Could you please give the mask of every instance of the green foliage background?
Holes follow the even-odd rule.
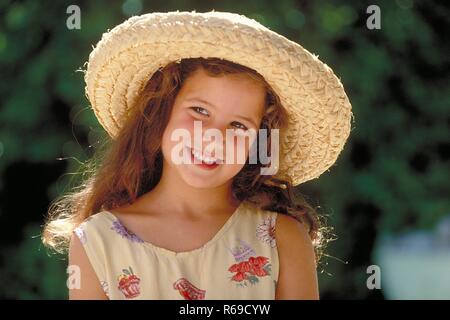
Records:
[[[450,96],[448,92],[450,67],[448,34],[450,10],[445,1],[312,1],[179,1],[14,1],[0,0],[0,193],[0,278],[2,282],[0,297],[18,299],[66,299],[65,278],[65,257],[49,254],[40,242],[39,233],[49,202],[63,192],[78,164],[89,157],[97,135],[101,130],[84,95],[83,73],[75,71],[82,68],[92,47],[106,30],[112,28],[132,14],[156,11],[187,10],[207,11],[212,10],[237,12],[249,16],[302,45],[328,64],[342,80],[353,106],[355,125],[348,142],[335,165],[318,179],[302,184],[297,190],[324,214],[329,216],[329,222],[335,229],[338,239],[330,244],[328,260],[320,277],[321,298],[348,298],[359,299],[384,298],[380,290],[368,290],[365,283],[367,266],[373,263],[372,254],[377,238],[384,233],[400,234],[412,230],[433,228],[442,217],[450,214],[449,191],[449,158]],[[81,30],[69,30],[66,26],[66,7],[75,3],[81,8]],[[381,8],[381,30],[369,30],[366,26],[366,7],[375,3]]]

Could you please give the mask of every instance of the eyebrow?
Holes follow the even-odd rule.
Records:
[[[217,109],[217,107],[211,103],[205,100],[198,98],[189,98],[191,99],[186,99],[187,102],[199,102],[207,105],[213,108],[213,109]],[[240,118],[247,121],[251,123],[257,128],[259,128],[258,127],[254,121],[254,120],[248,117],[240,115],[235,115],[235,117]]]

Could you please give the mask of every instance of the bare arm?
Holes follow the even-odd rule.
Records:
[[[75,265],[79,267],[80,271],[80,288],[69,289],[69,300],[104,300],[108,299],[102,288],[99,280],[95,272],[90,263],[82,244],[76,235],[72,235],[69,251],[69,265]]]
[[[319,293],[315,257],[314,248],[311,240],[308,234],[307,227],[294,218],[283,214],[278,214],[277,218],[276,233],[275,231],[280,264],[279,271],[279,277],[277,285],[276,296],[276,300],[315,300],[319,299]]]

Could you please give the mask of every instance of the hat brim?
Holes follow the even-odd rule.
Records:
[[[280,132],[280,166],[277,176],[281,178],[290,177],[293,186],[318,177],[336,161],[350,133],[352,116],[351,105],[340,81],[329,67],[300,45],[272,31],[253,20],[241,15],[215,11],[204,13],[174,11],[166,13],[151,13],[130,18],[103,35],[101,39],[90,55],[85,75],[86,87],[86,94],[100,123],[112,138],[115,138],[148,79],[155,71],[173,61],[178,61],[183,58],[208,57],[219,57],[252,68],[262,75],[280,97],[281,102],[289,114],[289,123],[287,129]]]

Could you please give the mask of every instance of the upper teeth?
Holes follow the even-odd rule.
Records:
[[[191,149],[191,151],[195,158],[196,158],[201,161],[205,162],[207,164],[213,164],[217,162],[219,160],[217,159],[216,158],[202,155],[200,152],[194,149]]]

